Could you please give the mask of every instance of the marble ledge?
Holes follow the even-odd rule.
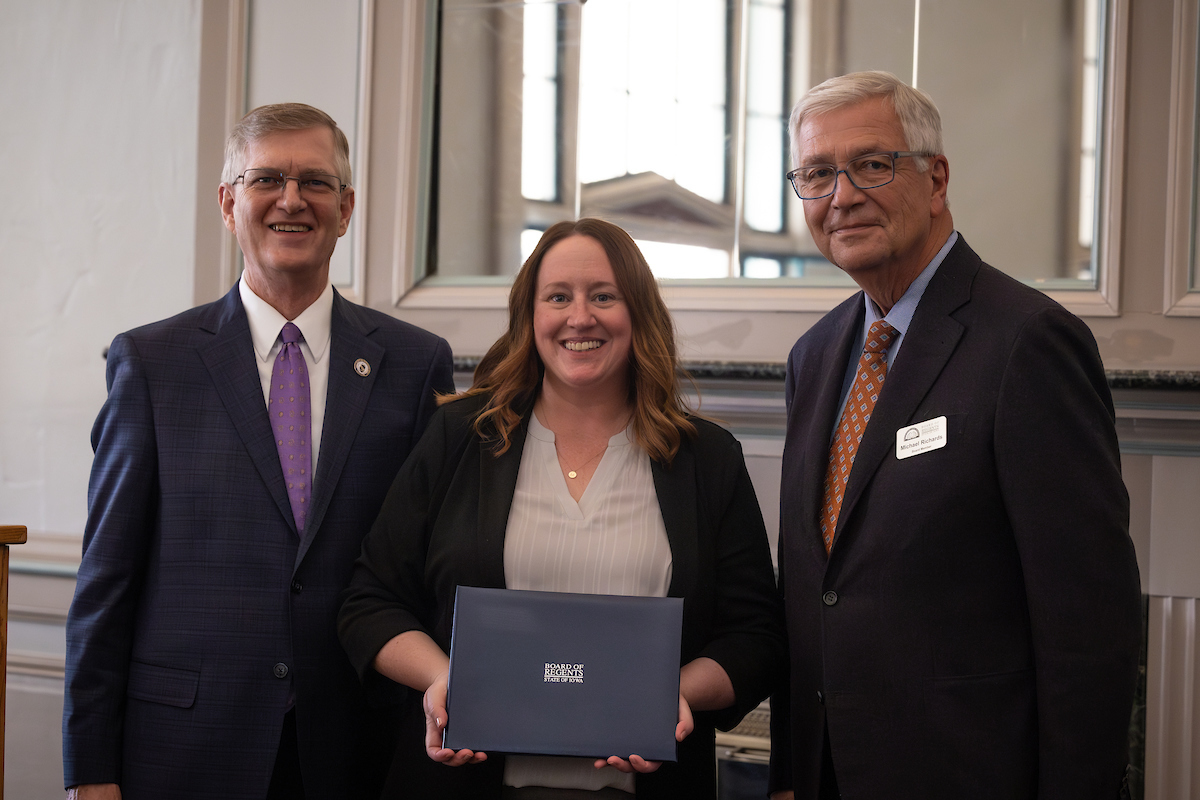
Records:
[[[1200,389],[1200,371],[1135,370],[1106,370],[1106,376],[1111,389],[1167,389],[1190,390]]]
[[[750,381],[784,381],[786,365],[782,363],[768,362],[742,362],[686,361],[681,364],[695,379],[743,380]],[[1112,389],[1161,389],[1200,390],[1200,371],[1147,370],[1106,370],[1107,381]],[[454,361],[456,373],[472,373],[479,362],[479,357],[456,357]]]

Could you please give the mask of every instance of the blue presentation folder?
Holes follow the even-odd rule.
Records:
[[[448,722],[443,741],[444,747],[489,752],[598,757],[638,755],[649,760],[675,761],[683,600],[679,598],[654,598],[457,587],[449,670]]]

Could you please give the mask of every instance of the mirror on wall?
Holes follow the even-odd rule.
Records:
[[[1016,277],[1047,288],[1095,288],[1097,275],[1098,201],[1103,187],[1098,168],[1105,94],[1105,0],[1009,0],[1005,3],[947,0],[621,0],[496,2],[441,0],[438,11],[437,85],[429,272],[446,283],[512,275],[548,224],[581,216],[602,216],[630,230],[659,277],[676,280],[771,280],[787,285],[829,286],[850,282],[818,253],[804,225],[802,208],[782,177],[790,169],[786,125],[789,109],[808,87],[832,75],[863,69],[886,69],[930,92],[942,113],[951,176],[949,197],[957,228],[988,261]]]

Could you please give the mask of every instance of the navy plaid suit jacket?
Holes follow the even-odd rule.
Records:
[[[364,797],[376,793],[393,751],[394,716],[404,690],[387,682],[360,684],[337,639],[335,625],[340,595],[361,545],[394,476],[433,413],[435,391],[453,390],[451,353],[444,339],[335,295],[324,428],[307,529],[298,537],[270,429],[245,310],[236,286],[222,300],[116,337],[107,357],[108,396],[91,434],[95,457],[89,488],[89,511],[76,592],[67,623],[66,689],[63,727],[65,784],[118,782],[126,800],[148,797],[262,798],[267,791],[285,710],[294,696],[304,783],[311,798]],[[352,366],[361,357],[372,366],[363,377]]]

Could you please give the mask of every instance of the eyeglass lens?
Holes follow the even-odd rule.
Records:
[[[311,173],[299,176],[288,176],[276,170],[255,168],[246,170],[243,174],[243,183],[248,190],[265,194],[281,192],[289,180],[294,180],[302,193],[317,196],[338,194],[341,187],[339,179],[335,176],[323,173]]]
[[[877,188],[891,181],[894,177],[894,161],[892,155],[884,153],[867,155],[851,160],[845,168],[845,172],[855,186],[861,189]],[[825,196],[833,192],[836,179],[839,172],[835,165],[828,164],[820,164],[801,168],[795,171],[792,180],[797,192],[802,198],[813,199]]]

